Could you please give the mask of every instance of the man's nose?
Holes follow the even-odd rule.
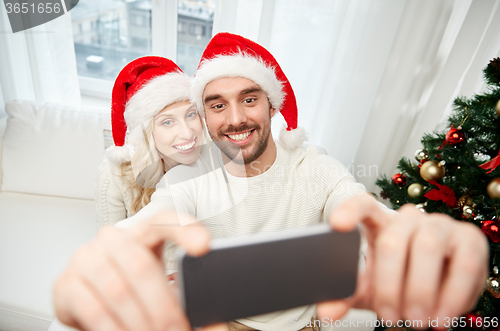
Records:
[[[239,103],[235,103],[231,105],[230,106],[227,113],[228,113],[228,119],[227,117],[228,124],[235,126],[237,126],[247,121],[246,111],[244,107]]]

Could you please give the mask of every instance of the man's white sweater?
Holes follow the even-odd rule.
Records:
[[[193,215],[206,226],[214,238],[232,237],[309,226],[326,220],[331,211],[352,197],[365,191],[364,186],[356,182],[353,176],[341,163],[312,146],[289,151],[284,149],[277,143],[277,154],[275,162],[268,170],[254,177],[236,177],[229,174],[225,169],[220,151],[212,145],[212,149],[205,149],[198,161],[190,165],[180,165],[170,170],[158,185],[150,203],[134,216],[117,224],[126,228],[136,222],[149,218],[160,210],[175,210]],[[239,322],[259,330],[273,331],[277,330],[288,331],[297,330],[297,324],[291,323],[292,320],[307,321],[315,315],[315,306],[312,305],[238,320]],[[181,217],[180,224],[185,224]]]

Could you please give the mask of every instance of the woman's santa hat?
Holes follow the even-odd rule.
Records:
[[[295,95],[290,83],[272,54],[263,47],[252,41],[235,34],[225,33],[219,33],[212,38],[203,54],[191,88],[191,98],[204,117],[204,110],[202,98],[205,87],[208,83],[219,78],[232,77],[242,77],[250,79],[261,87],[267,94],[271,106],[282,114],[287,124],[280,132],[280,142],[284,148],[292,150],[302,145],[307,139],[307,135],[304,129],[297,127],[298,113]]]
[[[110,147],[106,154],[109,159],[119,164],[129,161],[133,150],[132,146],[125,144],[126,130],[130,133],[143,123],[153,120],[154,116],[167,106],[176,102],[189,100],[191,80],[173,61],[162,57],[152,56],[147,56],[136,59],[125,66],[119,74],[115,82],[112,93],[111,118],[113,139],[115,146]],[[132,144],[139,139],[130,136],[129,140]],[[139,133],[143,131],[134,130]]]

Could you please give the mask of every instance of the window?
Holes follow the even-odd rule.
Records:
[[[137,38],[133,37],[132,40],[132,47],[138,49],[148,48],[148,39],[144,38]]]
[[[83,95],[109,99],[114,81],[122,68],[131,61],[140,57],[153,54],[165,56],[173,60],[189,75],[193,75],[196,69],[204,48],[211,38],[213,22],[215,0],[164,0],[160,1],[146,0],[82,0],[71,12],[78,75],[80,79],[80,87]]]
[[[147,23],[148,13],[144,13],[143,15],[139,14],[133,14],[131,15],[131,19],[132,25],[137,26],[147,26]]]
[[[73,25],[73,29],[78,76],[89,77],[107,80],[113,82],[125,64],[139,57],[151,54],[151,26],[150,22],[151,12],[151,0],[122,1],[118,0],[89,0],[81,2],[71,10]],[[100,58],[99,66],[88,60],[96,57]]]
[[[177,55],[182,57],[182,56],[186,55],[186,45],[184,44],[178,44],[177,53]]]
[[[178,7],[178,26],[182,26],[182,30],[178,29],[177,42],[177,63],[181,68],[185,72],[189,75],[194,75],[204,49],[210,40],[212,32],[214,13],[214,1],[207,0],[202,2],[198,1],[184,0],[179,0]]]
[[[181,34],[186,33],[187,31],[187,23],[182,21],[179,21],[178,24],[178,33]]]

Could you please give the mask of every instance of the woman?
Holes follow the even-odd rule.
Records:
[[[190,164],[197,160],[204,137],[204,131],[202,121],[194,106],[188,102],[191,80],[174,62],[162,57],[147,56],[135,60],[126,65],[119,74],[114,85],[112,95],[112,132],[115,145],[107,150],[104,159],[98,169],[96,191],[97,224],[98,228],[115,223],[133,215],[148,204],[157,184],[166,171],[178,164]],[[58,331],[75,330],[65,326],[56,319],[49,327],[49,331]],[[174,263],[167,273],[174,272]],[[128,130],[128,139],[126,144],[126,131]],[[171,275],[166,279],[173,280]],[[172,259],[166,256],[166,261]]]
[[[115,223],[133,215],[149,203],[156,185],[167,171],[178,164],[189,164],[197,160],[204,138],[202,121],[196,110],[196,107],[189,103],[190,79],[174,62],[162,57],[147,56],[134,60],[122,69],[115,82],[112,95],[112,131],[115,145],[107,150],[105,157],[98,170],[96,193],[96,203],[98,219],[98,228]],[[125,141],[128,128],[128,141]]]

